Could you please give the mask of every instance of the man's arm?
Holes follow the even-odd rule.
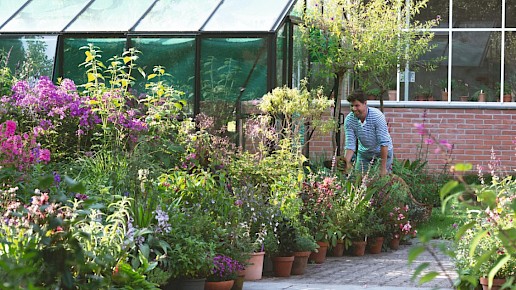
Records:
[[[346,167],[346,173],[349,173],[352,168],[352,165],[351,160],[354,154],[354,151],[350,149],[346,149],[345,155]]]
[[[385,176],[387,173],[387,169],[386,164],[387,166],[388,150],[388,146],[381,146],[380,153],[381,162],[380,167],[380,176]]]

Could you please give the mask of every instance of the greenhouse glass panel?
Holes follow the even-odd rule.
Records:
[[[62,31],[75,16],[86,6],[89,1],[85,0],[33,0],[25,7],[11,20],[0,30],[2,32],[35,32],[39,31],[52,32]]]
[[[287,38],[285,25],[280,28],[277,34],[276,45],[276,86],[278,87],[286,84],[286,80],[284,78],[284,69],[286,69],[286,60],[284,50],[287,46]]]
[[[28,1],[0,1],[0,27],[19,9]]]
[[[203,30],[206,31],[271,31],[279,18],[281,18],[288,4],[292,2],[291,0],[262,0],[246,1],[244,6],[241,0],[225,0],[214,15],[209,21]]]
[[[236,142],[237,132],[237,113],[244,113],[239,111],[243,104],[252,103],[263,96],[267,91],[267,40],[260,38],[208,38],[201,41],[201,95],[200,112],[214,118],[214,130],[219,130]]]
[[[137,64],[144,70],[147,75],[152,73],[155,66],[162,66],[165,71],[172,76],[165,78],[168,84],[173,86],[175,89],[184,93],[183,97],[188,101],[188,106],[186,111],[189,115],[193,113],[193,101],[195,64],[195,38],[135,38],[131,40],[131,46],[141,51]],[[139,92],[145,92],[145,83],[140,77],[134,87]]]
[[[304,45],[302,38],[302,33],[298,25],[294,25],[293,28],[294,31],[293,36],[293,58],[292,62],[293,62],[292,84],[293,87],[300,88],[301,86],[301,80],[307,77],[308,73],[308,67],[309,67],[307,62],[308,58],[308,52]]]
[[[124,0],[123,5],[117,0],[97,0],[83,12],[65,31],[129,31],[155,0]]]
[[[206,21],[220,2],[220,0],[162,0],[157,2],[150,12],[144,17],[133,31],[198,31]]]
[[[57,36],[2,36],[0,39],[0,53],[3,54],[8,55],[7,64],[12,73],[16,78],[21,79],[39,78],[41,76],[47,76],[52,77],[53,67],[56,52],[57,40]]]
[[[85,53],[87,49],[81,47],[87,47],[90,43],[97,47],[100,51],[101,58],[100,59],[104,64],[108,65],[108,60],[114,56],[121,56],[124,51],[126,42],[126,38],[65,38],[63,41],[64,50],[63,69],[63,77],[71,79],[78,85],[87,83],[86,70],[88,69],[80,65],[85,61],[86,57]]]

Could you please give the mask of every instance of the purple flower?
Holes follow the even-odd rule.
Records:
[[[77,193],[75,196],[75,198],[79,200],[83,200],[83,201],[88,199],[88,196],[85,194]]]
[[[61,181],[61,177],[58,172],[54,171],[53,173],[54,177],[54,182],[58,185]]]

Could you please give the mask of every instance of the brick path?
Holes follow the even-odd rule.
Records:
[[[361,257],[346,256],[340,257],[328,257],[323,264],[309,264],[304,275],[285,278],[264,276],[261,280],[244,282],[244,290],[275,290],[279,289],[298,290],[310,290],[379,289],[389,290],[398,289],[420,289],[424,288],[443,289],[453,289],[444,272],[440,270],[434,258],[427,252],[421,254],[413,264],[408,265],[408,253],[410,248],[417,245],[417,241],[413,240],[413,245],[401,245],[399,250],[379,253],[374,255],[368,254]],[[431,282],[420,285],[415,281],[411,281],[411,277],[416,267],[423,262],[430,262],[429,270],[436,271],[441,274]],[[456,275],[453,264],[448,257],[437,251],[439,259],[445,268],[448,275],[455,279]],[[441,241],[434,241],[434,244]]]

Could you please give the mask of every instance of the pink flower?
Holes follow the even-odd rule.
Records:
[[[420,123],[415,123],[414,126],[417,130],[420,135],[424,135],[426,134],[426,130],[424,126],[424,124]]]
[[[39,159],[43,161],[48,162],[50,161],[50,151],[47,149],[43,149],[39,150]]]
[[[425,144],[430,145],[434,144],[434,140],[430,138],[427,138],[424,140]]]
[[[447,150],[452,150],[453,146],[454,145],[450,144],[447,140],[440,140],[439,143],[443,146],[447,148]]]
[[[15,122],[11,120],[7,120],[5,123],[6,127],[5,135],[8,136],[13,136],[16,130],[17,126],[16,122]]]

